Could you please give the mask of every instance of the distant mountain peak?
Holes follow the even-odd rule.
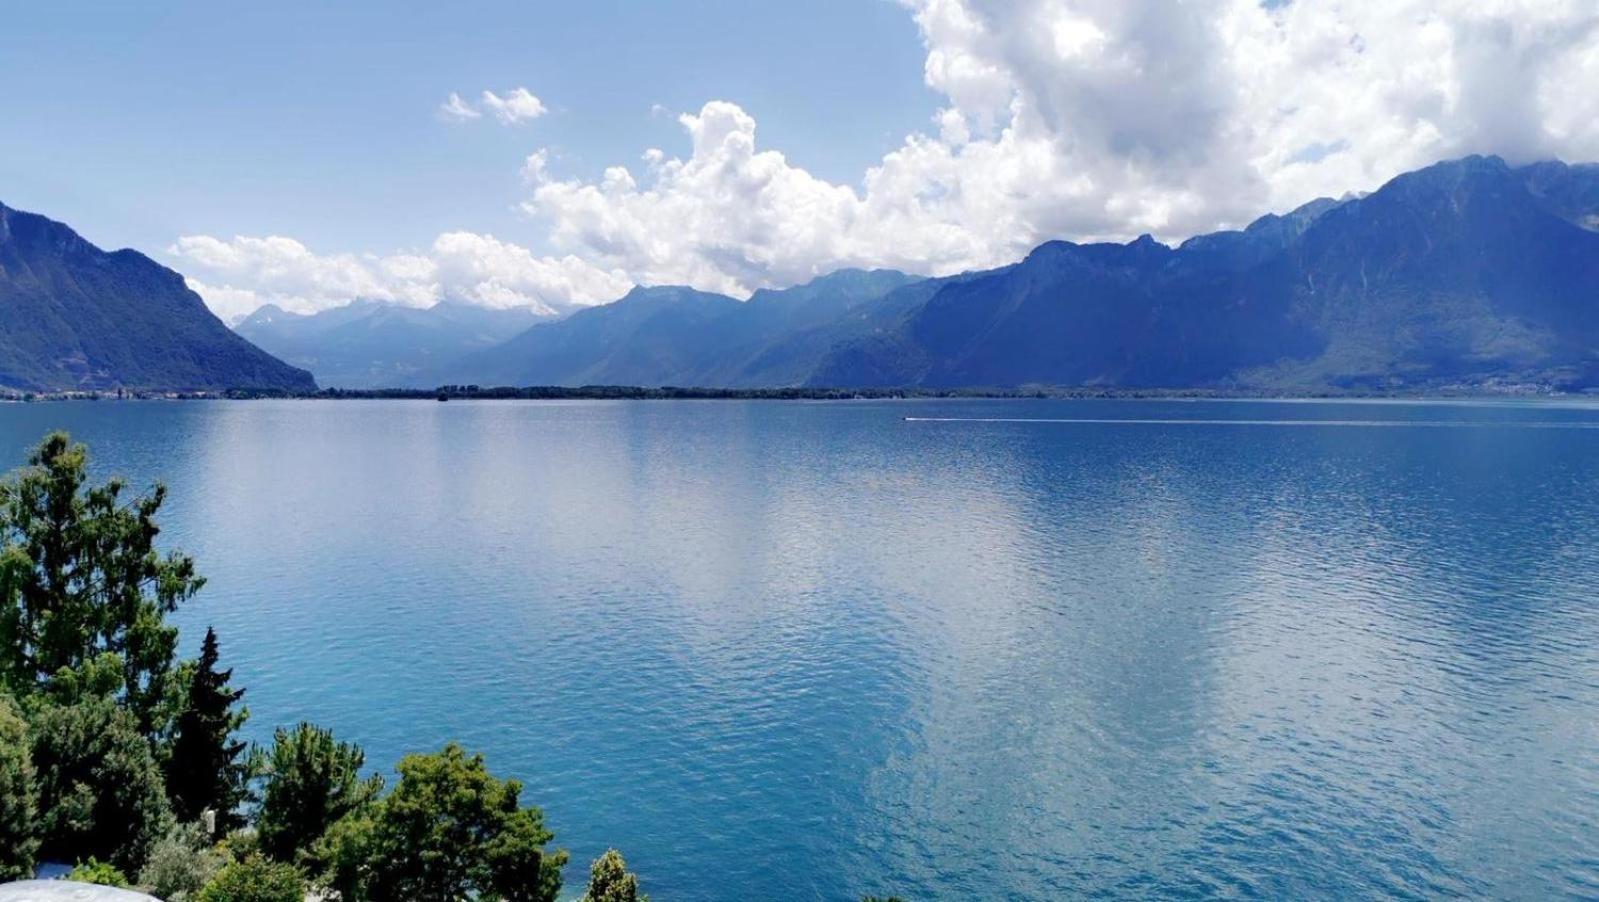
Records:
[[[340,388],[406,387],[448,361],[512,337],[544,319],[529,308],[490,308],[450,299],[428,307],[413,307],[385,300],[357,299],[347,304],[306,315],[289,314],[273,315],[266,306],[236,326],[239,333],[288,361],[312,371],[323,385]]]
[[[258,322],[262,323],[271,322],[287,317],[296,317],[304,315],[289,312],[277,304],[267,302],[239,320],[240,323],[249,322]]]
[[[1514,172],[1503,158],[1496,156],[1473,155],[1453,160],[1442,161],[1426,167],[1396,176],[1376,192],[1406,190],[1432,190],[1454,192],[1476,185],[1517,182]]]
[[[615,303],[662,302],[680,302],[715,298],[733,300],[724,295],[703,291],[684,285],[637,285]]]

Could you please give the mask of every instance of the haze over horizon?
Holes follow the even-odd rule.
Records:
[[[890,267],[930,276],[1009,263],[1045,239],[1184,238],[1379,183],[1439,159],[1486,152],[1517,162],[1599,160],[1599,2],[1392,3],[1102,2],[906,0],[750,10],[721,1],[673,11],[496,4],[386,16],[364,4],[331,11],[300,3],[258,19],[180,3],[161,12],[100,9],[105,28],[83,29],[67,8],[19,10],[0,47],[24,85],[0,103],[10,120],[39,123],[0,147],[0,200],[73,222],[96,242],[137,247],[184,273],[214,312],[232,321],[267,302],[305,313],[364,298],[422,306],[441,300],[557,311],[616,299],[634,284],[683,284],[742,297],[758,288],[788,286],[840,267]]]

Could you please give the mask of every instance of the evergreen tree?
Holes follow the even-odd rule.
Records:
[[[98,486],[88,485],[86,449],[59,432],[48,435],[30,455],[28,467],[0,482],[0,686],[8,686],[19,697],[34,694],[98,660],[116,663],[120,701],[133,713],[141,733],[152,737],[163,725],[154,722],[174,660],[177,630],[163,619],[203,585],[190,558],[178,554],[160,555],[154,545],[159,531],[154,518],[166,495],[162,485],[143,497],[124,498],[124,483],[116,478]]]
[[[202,647],[202,653],[191,674],[186,701],[177,717],[167,772],[167,786],[175,814],[183,821],[193,821],[208,809],[215,813],[218,834],[243,824],[238,809],[246,797],[250,770],[249,759],[241,759],[247,744],[232,737],[248,718],[248,708],[233,709],[245,692],[228,686],[233,670],[218,670],[219,652],[215,631],[208,628]]]
[[[361,778],[365,754],[358,745],[336,741],[331,731],[303,722],[291,730],[277,728],[272,748],[265,757],[264,787],[256,824],[260,847],[265,854],[282,862],[299,863],[337,821],[371,803],[383,787],[382,777]]]
[[[625,860],[617,850],[610,849],[592,863],[590,880],[587,891],[579,902],[648,902],[648,896],[639,894],[637,876],[627,871]]]
[[[107,861],[126,872],[137,872],[154,843],[167,832],[171,817],[161,771],[152,754],[151,742],[139,732],[133,715],[108,698],[86,699],[67,705],[36,698],[28,714],[38,800],[39,857],[44,860],[77,861],[92,857]]]

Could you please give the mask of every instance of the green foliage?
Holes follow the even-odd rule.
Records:
[[[30,740],[27,725],[10,699],[0,694],[0,882],[32,877],[38,847],[36,787]]]
[[[320,864],[317,881],[331,890],[343,902],[387,902],[373,888],[376,825],[373,810],[369,809],[346,817],[335,823],[315,845],[311,858]]]
[[[65,706],[44,701],[34,705],[31,714],[32,755],[38,789],[40,852],[46,859],[71,860],[86,856],[100,857],[130,872],[138,870],[152,845],[166,832],[170,817],[161,772],[153,757],[150,744],[140,731],[132,714],[103,697]]]
[[[126,889],[130,884],[123,872],[112,864],[91,857],[85,861],[80,861],[67,875],[65,879],[78,882]]]
[[[484,902],[554,902],[561,885],[560,870],[568,857],[564,851],[545,852],[545,844],[552,840],[539,809],[519,807],[521,784],[514,780],[501,781],[490,774],[481,755],[468,755],[453,742],[436,755],[407,755],[398,766],[400,780],[393,792],[367,810],[339,822],[324,841],[324,855],[330,866],[330,883],[346,902],[386,902],[416,899],[444,900],[475,899]]]
[[[265,854],[279,861],[295,862],[309,853],[334,823],[369,804],[384,786],[381,777],[361,778],[360,771],[364,764],[364,752],[357,745],[335,741],[332,732],[303,722],[292,730],[276,729],[272,748],[265,757],[262,799],[256,822],[260,847]]]
[[[215,631],[208,628],[199,661],[191,671],[184,703],[176,719],[174,736],[166,768],[166,784],[175,814],[184,821],[192,821],[209,809],[215,813],[215,828],[221,833],[244,823],[238,811],[247,794],[250,772],[249,759],[241,759],[247,744],[231,737],[248,719],[248,709],[233,710],[245,691],[228,687],[232,670],[218,670],[219,650]]]
[[[175,827],[153,847],[143,868],[139,873],[139,883],[165,902],[193,902],[201,888],[211,881],[233,858],[227,850],[210,844],[207,832],[202,824],[192,823]]]
[[[29,456],[29,466],[0,482],[0,683],[25,696],[61,679],[79,683],[84,668],[103,667],[113,660],[120,664],[119,691],[143,734],[155,733],[154,717],[175,653],[177,630],[163,619],[204,584],[189,557],[173,554],[163,557],[154,548],[159,531],[154,518],[166,495],[162,485],[142,497],[124,499],[124,483],[116,478],[96,487],[87,483],[87,450],[60,432],[49,434]]]
[[[648,902],[648,896],[639,894],[637,876],[627,871],[623,856],[616,849],[610,849],[593,862],[587,891],[580,902]]]
[[[306,886],[300,871],[292,865],[268,860],[258,855],[252,855],[243,860],[226,865],[200,891],[196,897],[197,902],[303,902]]]
[[[76,667],[59,670],[51,680],[43,686],[43,695],[59,704],[68,705],[95,699],[114,699],[120,694],[124,681],[122,657],[114,652],[100,652]]]

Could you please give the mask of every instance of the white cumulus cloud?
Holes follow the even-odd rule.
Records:
[[[459,231],[441,234],[427,251],[385,255],[317,254],[293,238],[239,236],[227,241],[209,236],[183,236],[168,251],[190,275],[189,283],[224,320],[234,322],[268,302],[294,312],[310,313],[366,298],[422,308],[444,300],[493,307],[528,307],[547,314],[616,299],[633,284],[623,273],[603,270],[574,256],[545,257],[488,235]]]

